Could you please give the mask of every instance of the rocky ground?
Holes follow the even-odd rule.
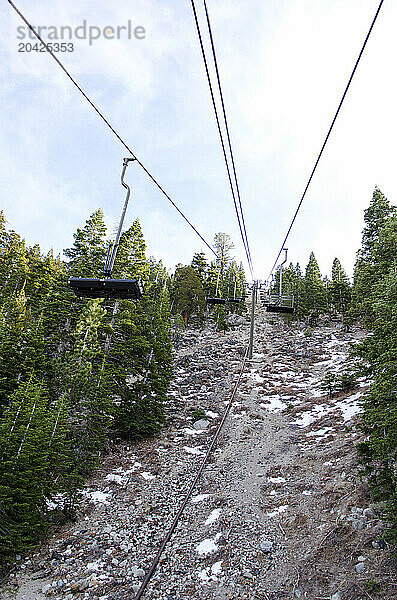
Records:
[[[248,362],[231,411],[215,451],[193,495],[144,597],[153,600],[223,599],[290,600],[295,598],[345,600],[397,598],[397,574],[388,546],[381,540],[382,524],[359,477],[354,446],[360,437],[355,425],[360,413],[360,398],[369,382],[361,380],[354,391],[329,399],[320,385],[325,372],[331,368],[342,370],[347,363],[349,346],[364,335],[358,330],[345,334],[339,324],[311,330],[296,325],[288,327],[281,316],[268,315],[258,306],[254,358]],[[3,585],[0,600],[83,599],[132,600],[186,491],[200,464],[227,403],[238,374],[248,337],[249,324],[242,318],[242,323],[224,335],[208,330],[191,330],[179,335],[176,346],[176,373],[168,409],[168,424],[158,437],[132,446],[121,446],[106,458],[86,486],[79,519],[57,530],[41,550],[17,561],[15,570]]]

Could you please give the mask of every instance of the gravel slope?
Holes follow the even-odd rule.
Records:
[[[266,315],[258,306],[254,356],[247,366],[238,392],[216,450],[144,596],[152,600],[223,599],[255,599],[330,598],[334,600],[387,599],[396,598],[397,577],[387,548],[379,541],[382,526],[357,475],[354,445],[360,437],[354,426],[360,410],[359,400],[368,382],[348,394],[329,400],[321,389],[321,379],[328,368],[341,368],[346,364],[349,344],[363,336],[360,330],[346,335],[338,325],[307,332],[296,326],[288,328],[281,317]],[[176,352],[176,376],[172,385],[168,424],[159,437],[131,446],[119,446],[103,463],[84,489],[85,498],[78,521],[59,529],[40,551],[18,562],[16,570],[3,586],[0,600],[85,599],[132,600],[172,518],[203,457],[231,393],[248,337],[248,322],[222,335],[209,330],[181,333]],[[192,417],[192,409],[202,410],[199,422]]]

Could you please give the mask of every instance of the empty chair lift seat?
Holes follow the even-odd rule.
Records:
[[[78,297],[87,298],[107,298],[130,299],[136,300],[142,296],[143,290],[141,284],[137,280],[115,279],[105,278],[101,279],[91,278],[69,278],[69,284],[71,288]]]
[[[265,303],[266,305],[266,310],[267,312],[292,314],[294,311],[293,300],[293,296],[278,296],[270,295]]]
[[[220,298],[214,297],[212,298],[210,297],[206,299],[207,303],[207,304],[214,305],[223,305],[227,302],[226,301],[224,298]]]

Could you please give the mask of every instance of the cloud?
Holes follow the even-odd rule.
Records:
[[[209,2],[252,254],[258,277],[266,277],[306,182],[377,4],[377,0],[336,0],[326,4],[311,0],[285,0],[264,3],[260,0],[242,4],[240,0]],[[83,42],[59,57],[140,158],[211,243],[215,231],[228,231],[234,239],[237,259],[243,255],[196,34],[189,3],[165,3],[158,0],[138,0],[124,5],[113,0],[106,3],[21,0],[21,8],[35,24],[80,24],[84,19],[99,26],[123,24],[129,20],[146,28],[146,40],[99,40],[90,47]],[[0,40],[2,57],[0,85],[4,126],[0,137],[2,200],[8,218],[31,243],[38,241],[45,250],[53,246],[58,251],[72,242],[72,232],[99,206],[103,207],[109,221],[117,220],[124,196],[119,180],[124,150],[54,62],[44,53],[18,53],[14,30],[19,22],[5,3],[0,8],[0,16],[10,32]],[[325,273],[336,255],[351,272],[362,226],[362,216],[376,183],[394,202],[397,194],[393,160],[396,131],[395,109],[397,94],[394,72],[396,6],[386,2],[288,244],[290,259],[305,265],[313,248]],[[203,245],[136,164],[128,169],[128,180],[134,190],[128,220],[140,216],[150,251],[171,267],[178,261],[187,262]]]

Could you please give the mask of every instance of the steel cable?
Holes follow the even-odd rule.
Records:
[[[229,401],[223,416],[220,422],[204,458],[203,459],[198,471],[182,501],[178,510],[174,517],[172,522],[148,571],[136,595],[134,600],[140,600],[142,597],[160,561],[161,556],[167,544],[170,540],[174,532],[190,498],[198,482],[212,452],[217,441],[226,419],[229,413],[236,393],[243,374],[247,359],[248,347],[247,347],[242,361],[242,365],[239,372],[238,378],[235,384]]]
[[[311,173],[301,198],[299,202],[280,249],[267,279],[269,280],[277,264],[279,258],[286,243],[296,219],[311,182],[320,160],[333,128],[342,106],[356,71],[359,63],[372,31],[380,11],[383,4],[384,0],[381,0],[366,37],[352,71],[336,112],[334,116],[330,127],[328,131],[321,149]]]
[[[239,227],[242,240],[252,278],[253,278],[253,271],[248,247],[245,239],[242,225],[237,203],[236,196],[232,180],[231,172],[227,155],[226,148],[221,126],[217,107],[213,88],[203,41],[195,4],[194,0],[191,0],[191,4],[193,12],[196,28],[198,35],[203,60],[211,97],[213,107],[218,131],[225,163],[231,192]]]
[[[82,88],[77,82],[39,34],[13,2],[10,0],[6,0],[37,38],[45,47],[47,51],[52,57],[70,80],[103,121],[119,141],[137,162],[143,170],[162,193],[203,242],[212,253],[216,256],[216,252],[204,238],[197,229],[185,215],[146,167],[134,153],[128,145],[119,134],[93,102]]]

